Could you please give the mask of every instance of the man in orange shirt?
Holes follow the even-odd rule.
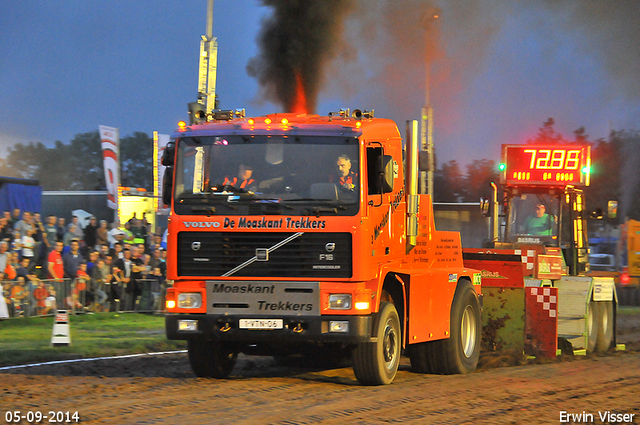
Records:
[[[250,165],[240,164],[239,167],[238,176],[233,178],[225,177],[223,185],[226,186],[230,186],[248,191],[253,191],[255,188],[254,182],[256,181],[252,177],[253,170]]]
[[[11,252],[9,252],[7,257],[7,261],[5,271],[4,269],[5,277],[5,278],[9,280],[13,280],[15,279],[17,275],[16,271],[17,261],[17,253]]]
[[[61,252],[64,246],[62,241],[58,241],[55,245],[55,249],[51,251],[48,257],[48,271],[50,279],[61,280],[64,275],[63,262]]]

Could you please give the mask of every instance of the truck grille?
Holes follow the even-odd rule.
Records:
[[[178,236],[178,276],[204,276],[275,277],[344,278],[352,276],[352,242],[350,233],[304,233],[298,234],[290,232],[180,232]],[[274,250],[269,250],[287,239],[291,239]],[[246,266],[238,267],[248,262]]]

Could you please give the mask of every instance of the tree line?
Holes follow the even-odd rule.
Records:
[[[583,126],[574,131],[573,138],[568,139],[554,130],[554,119],[550,118],[540,127],[537,136],[525,142],[529,144],[588,144],[592,147],[591,186],[585,190],[589,209],[601,208],[605,212],[609,200],[619,200],[620,216],[640,220],[640,134],[636,131],[613,131],[608,140],[602,139],[590,141]],[[52,148],[39,143],[20,143],[8,149],[7,158],[0,158],[0,175],[40,180],[43,190],[105,190],[102,152],[99,132],[78,133],[68,145],[57,140]],[[445,162],[434,172],[434,201],[439,202],[478,202],[481,197],[489,198],[491,194],[491,182],[499,183],[498,161],[490,159],[477,159],[463,168],[456,160]],[[153,188],[153,139],[143,132],[136,132],[120,139],[121,182],[122,186]]]
[[[106,190],[104,175],[102,150],[99,131],[76,134],[68,145],[57,140],[52,148],[39,142],[19,143],[9,149],[6,158],[0,158],[0,176],[25,178],[39,180],[43,190],[53,191],[72,190]],[[123,186],[141,187],[151,190],[153,183],[153,139],[144,132],[136,132],[120,139],[120,181]]]
[[[565,138],[554,129],[555,122],[551,117],[540,127],[537,136],[526,141],[527,144],[550,145],[582,145],[587,144],[591,146],[591,185],[585,189],[588,210],[601,209],[606,212],[609,199],[619,201],[619,219],[624,220],[625,216],[640,221],[640,134],[636,131],[613,131],[608,140],[602,138],[591,142],[583,126],[575,130],[572,139]],[[491,198],[491,181],[499,185],[500,175],[497,161],[486,159],[478,159],[467,165],[465,174],[459,163],[455,160],[444,163],[436,170],[434,178],[434,201],[439,202],[478,202],[481,197]]]

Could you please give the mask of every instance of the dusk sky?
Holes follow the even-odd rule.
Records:
[[[609,130],[640,130],[640,1],[432,1],[411,0],[393,1],[360,0],[350,7],[334,57],[322,70],[324,78],[315,112],[323,114],[343,108],[375,109],[376,116],[394,119],[403,130],[405,120],[418,118],[425,99],[425,17],[438,13],[438,20],[429,23],[435,146],[438,163],[455,159],[462,165],[484,158],[499,161],[501,143],[521,143],[532,137],[550,116],[556,121],[556,130],[569,139],[578,127],[584,126],[591,140],[607,137]],[[76,134],[98,130],[99,125],[118,127],[122,137],[137,131],[171,134],[179,120],[187,120],[187,103],[196,100],[199,42],[206,29],[207,0],[98,0],[0,1],[0,157],[15,143],[41,142],[50,147],[57,139],[67,144]],[[213,33],[219,46],[217,87],[222,109],[246,108],[248,116],[282,111],[282,106],[261,98],[259,83],[247,73],[247,63],[258,54],[258,36],[262,21],[272,10],[253,0],[215,0]]]

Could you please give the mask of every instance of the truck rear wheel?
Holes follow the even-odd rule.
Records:
[[[382,302],[380,308],[376,322],[374,338],[376,342],[359,343],[353,351],[353,369],[359,383],[363,385],[373,385],[390,384],[396,376],[400,360],[401,350],[401,331],[399,317],[395,307],[392,303]]]
[[[238,352],[233,344],[224,342],[209,340],[188,340],[188,356],[191,367],[195,375],[199,377],[226,378],[230,375],[236,363]]]
[[[598,302],[599,306],[598,311],[598,319],[597,339],[595,347],[596,352],[606,352],[610,347],[613,337],[614,317],[613,312],[613,301],[607,301],[605,302]]]
[[[444,355],[441,359],[443,364],[439,368],[443,374],[464,374],[472,372],[476,369],[478,363],[480,350],[480,342],[482,330],[481,325],[481,312],[477,294],[470,281],[465,279],[460,281],[454,297],[451,309],[451,318],[450,322],[451,330],[449,339],[442,340],[442,346]]]
[[[590,301],[588,306],[588,310],[586,319],[587,323],[586,325],[587,329],[587,353],[592,353],[596,348],[598,336],[599,331],[600,303],[594,301]]]
[[[443,352],[442,341],[438,340],[413,344],[409,346],[408,351],[412,370],[417,373],[437,374],[441,372],[439,365],[442,360]]]

